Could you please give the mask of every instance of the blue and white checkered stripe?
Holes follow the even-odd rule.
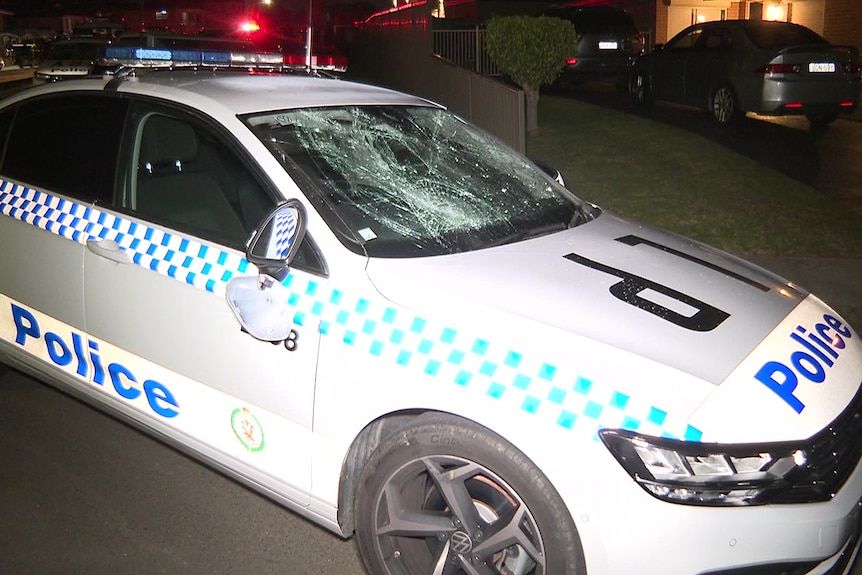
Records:
[[[135,264],[223,296],[226,283],[235,275],[245,275],[250,263],[241,256],[190,239],[104,212],[96,208],[71,201],[7,181],[0,181],[0,212],[58,235],[82,244],[93,238],[114,240],[130,256]]]
[[[270,240],[272,244],[270,247],[270,253],[275,253],[277,258],[287,257],[294,239],[297,226],[297,212],[293,209],[285,209],[278,212],[273,222],[272,234]]]
[[[601,428],[622,428],[647,434],[700,441],[702,433],[664,409],[618,391],[610,384],[583,377],[567,358],[551,361],[459,328],[427,319],[377,298],[365,298],[311,278],[303,279],[292,273],[283,281],[290,293],[286,304],[293,308],[295,325],[315,327],[325,336],[335,338],[354,349],[400,366],[420,376],[447,382],[491,400],[500,401],[517,410],[548,420],[562,428],[594,437]],[[243,257],[205,244],[7,181],[0,181],[0,212],[83,245],[90,238],[112,239],[125,250],[136,264],[223,297],[227,282],[234,276],[254,273]]]
[[[700,441],[702,433],[674,415],[641,399],[622,393],[607,383],[584,378],[566,357],[554,362],[500,343],[501,339],[494,340],[442,323],[418,316],[413,312],[390,304],[378,298],[362,298],[310,279],[302,280],[292,273],[284,282],[291,294],[287,303],[294,309],[295,325],[317,325],[320,332],[360,351],[401,366],[419,375],[454,384],[477,395],[506,403],[514,409],[546,419],[563,428],[596,438],[601,428],[622,428],[650,435]]]

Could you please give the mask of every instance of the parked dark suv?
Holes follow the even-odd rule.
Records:
[[[560,79],[562,81],[599,76],[609,77],[626,75],[643,51],[643,40],[637,29],[631,16],[625,12],[611,6],[579,7],[567,5],[547,9],[542,15],[565,19],[573,22],[578,39],[577,47],[567,60],[565,69]]]

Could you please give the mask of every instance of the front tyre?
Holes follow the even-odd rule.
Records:
[[[421,417],[412,425],[387,438],[376,451],[362,473],[356,499],[357,535],[358,549],[368,571],[375,575],[479,575],[584,575],[585,569],[582,550],[575,526],[561,498],[546,478],[527,457],[499,436],[471,422],[443,415]]]

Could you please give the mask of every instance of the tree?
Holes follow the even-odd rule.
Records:
[[[576,32],[571,22],[562,19],[542,16],[505,16],[491,18],[487,25],[486,39],[489,57],[499,68],[525,91],[527,105],[526,116],[528,133],[533,134],[538,133],[538,113],[539,91],[541,86],[552,83],[564,69],[567,57],[574,52],[577,42]]]

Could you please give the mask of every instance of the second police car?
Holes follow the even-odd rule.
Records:
[[[435,104],[393,91],[331,79],[212,69],[268,60],[241,54],[201,54],[186,71],[169,51],[111,48],[115,64],[148,63],[166,68],[42,86],[3,101],[0,107],[0,243],[0,293],[0,359],[41,377],[188,451],[341,536],[355,535],[367,571],[377,574],[483,573],[542,574],[846,573],[852,568],[860,533],[862,374],[861,338],[839,314],[790,282],[702,244],[628,221],[577,198],[515,152]],[[45,142],[31,137],[58,120],[79,138]],[[47,169],[40,157],[65,158],[74,169]]]

